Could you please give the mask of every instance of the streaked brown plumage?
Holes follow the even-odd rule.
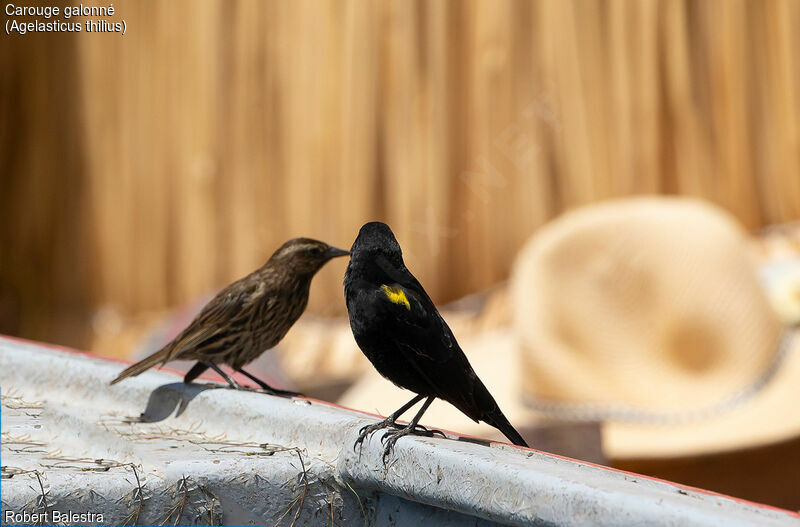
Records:
[[[317,271],[330,259],[350,254],[344,250],[329,246],[323,242],[306,238],[295,238],[284,243],[262,267],[224,288],[206,305],[185,330],[160,350],[127,368],[111,381],[112,385],[128,377],[137,375],[156,365],[173,360],[198,360],[197,364],[185,375],[184,382],[190,383],[210,367],[217,371],[232,387],[239,388],[238,384],[219,368],[218,364],[226,364],[256,382],[267,392],[288,394],[293,393],[275,389],[241,369],[279,342],[303,312],[307,304],[311,280]]]

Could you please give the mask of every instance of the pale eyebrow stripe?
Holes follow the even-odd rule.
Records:
[[[318,245],[308,243],[310,244],[292,245],[283,250],[281,254],[286,254],[297,251],[307,249],[318,247]]]

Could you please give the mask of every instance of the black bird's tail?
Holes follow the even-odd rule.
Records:
[[[511,424],[502,412],[493,397],[485,386],[476,375],[472,372],[474,382],[472,393],[473,395],[471,403],[462,407],[457,404],[455,405],[463,412],[476,421],[483,421],[501,431],[514,445],[528,447],[527,443]]]
[[[482,420],[501,431],[514,445],[528,447],[528,444],[510,423],[497,406],[494,411],[489,414],[483,416]]]

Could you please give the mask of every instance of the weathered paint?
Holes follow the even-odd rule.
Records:
[[[530,450],[460,438],[402,438],[385,466],[378,434],[371,436],[360,453],[352,449],[359,428],[373,420],[365,414],[316,401],[282,398],[206,386],[184,386],[173,373],[151,371],[111,387],[107,383],[119,372],[121,364],[11,339],[0,339],[0,386],[3,394],[2,447],[2,509],[34,512],[43,508],[41,483],[48,509],[103,512],[105,523],[159,524],[163,521],[185,523],[265,524],[300,525],[495,525],[800,525],[800,517],[793,513]]]

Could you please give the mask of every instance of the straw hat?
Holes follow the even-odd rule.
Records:
[[[746,234],[730,216],[709,204],[687,199],[639,198],[591,206],[566,214],[543,228],[524,246],[515,265],[512,281],[514,331],[522,367],[494,394],[513,424],[520,426],[547,417],[603,421],[604,450],[612,458],[680,456],[725,451],[776,442],[800,435],[800,351],[787,337],[760,284],[746,246]]]

